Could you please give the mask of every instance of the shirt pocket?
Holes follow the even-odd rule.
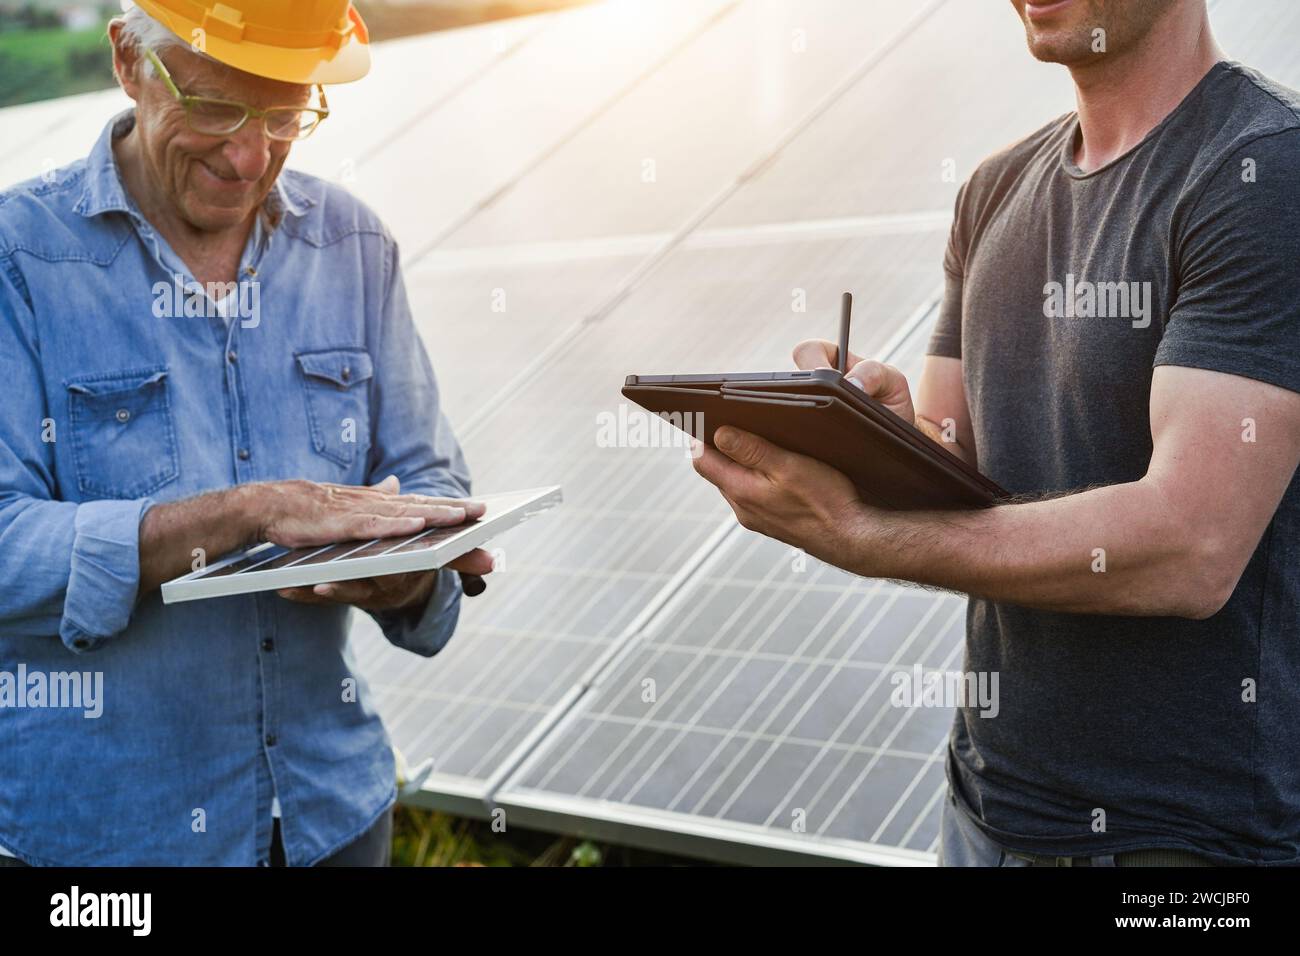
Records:
[[[176,439],[170,407],[166,366],[79,377],[66,381],[73,459],[78,491],[82,498],[132,499],[146,497],[177,478],[179,471]]]
[[[370,445],[369,384],[374,372],[370,354],[363,348],[340,348],[294,353],[301,373],[307,416],[315,452],[343,466],[350,466],[360,454],[368,452]]]

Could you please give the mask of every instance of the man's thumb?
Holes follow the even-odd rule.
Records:
[[[757,466],[763,458],[763,443],[754,436],[731,427],[724,426],[716,431],[713,441],[717,448],[737,463],[749,467]]]

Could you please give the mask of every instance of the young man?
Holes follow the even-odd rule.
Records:
[[[387,862],[396,769],[384,726],[346,655],[349,605],[371,612],[392,643],[427,657],[439,651],[456,627],[461,583],[452,569],[163,607],[158,585],[253,540],[300,546],[407,533],[478,514],[460,447],[440,411],[435,379],[409,313],[395,243],[374,214],[337,187],[282,169],[292,144],[324,120],[319,84],[361,78],[370,64],[364,27],[346,0],[296,4],[235,0],[206,9],[183,0],[141,0],[109,27],[115,73],[136,107],[111,121],[86,159],[0,195],[0,439],[0,671],[25,685],[0,708],[0,853],[11,865],[380,864]],[[81,688],[79,707],[29,692],[37,685]],[[491,558],[480,550],[451,566],[473,575],[491,571]]]
[[[1035,498],[978,512],[889,514],[862,504],[842,474],[744,433],[722,429],[695,467],[723,492],[743,524],[859,574],[912,581],[969,593],[966,671],[1000,673],[999,715],[960,709],[951,736],[941,859],[955,865],[1101,865],[1300,862],[1300,693],[1300,289],[1300,97],[1224,56],[1211,35],[1204,0],[1013,0],[1035,57],[1067,66],[1076,84],[1078,109],[983,162],[959,193],[945,266],[946,294],[915,400],[899,371],[851,356],[850,378],[1015,494]],[[799,367],[835,366],[834,345],[807,341],[795,350]]]

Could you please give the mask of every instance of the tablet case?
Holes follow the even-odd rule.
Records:
[[[818,459],[849,476],[867,503],[898,510],[985,507],[1010,496],[1004,489],[830,369],[781,372],[689,375],[627,376],[622,395],[679,426],[703,424],[696,436],[712,446],[715,429],[728,424],[758,435],[785,449]]]

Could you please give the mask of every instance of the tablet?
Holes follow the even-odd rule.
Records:
[[[781,447],[820,460],[847,475],[867,503],[896,510],[982,508],[1010,496],[1004,489],[830,369],[759,373],[628,376],[621,394],[711,445],[717,428],[727,424],[758,435]]]
[[[306,548],[291,549],[265,542],[226,557],[210,565],[161,585],[161,595],[164,604],[439,568],[480,546],[501,533],[561,503],[562,497],[559,485],[509,493],[469,497],[486,505],[484,516],[455,526],[430,528],[409,536],[337,543]]]

